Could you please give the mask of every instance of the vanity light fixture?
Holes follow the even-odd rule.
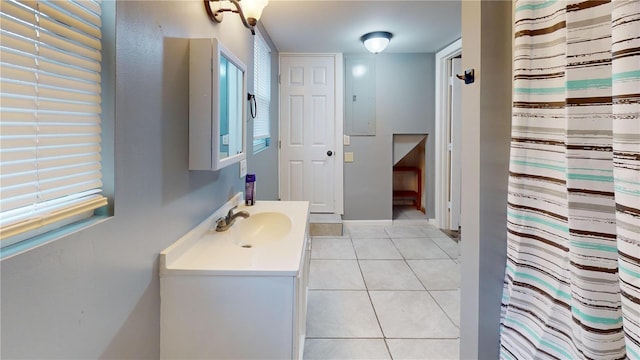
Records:
[[[245,27],[251,31],[252,35],[255,35],[255,28],[263,10],[268,4],[269,0],[243,0],[241,8],[240,1],[242,0],[204,0],[205,9],[211,20],[218,23],[222,22],[224,12],[231,12],[239,14],[240,17]],[[235,10],[230,8],[223,8],[221,3],[224,1],[228,1],[235,6]],[[212,3],[218,3],[216,10],[212,9]]]
[[[361,40],[364,44],[367,50],[375,54],[382,52],[386,48],[390,41],[393,36],[390,32],[382,31],[377,31],[375,32],[367,33],[361,37]]]

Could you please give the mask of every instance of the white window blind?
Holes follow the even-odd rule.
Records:
[[[254,88],[257,110],[257,114],[254,120],[253,136],[254,142],[254,152],[262,149],[268,145],[268,140],[270,137],[270,121],[269,116],[270,112],[271,90],[271,68],[270,49],[266,42],[258,31],[254,37]]]
[[[48,230],[56,224],[66,224],[71,219],[92,215],[94,210],[107,204],[107,200],[101,193],[101,128],[100,124],[101,102],[101,0],[51,1],[34,0],[30,1],[2,0],[0,11],[0,243],[3,247],[22,239],[20,235],[40,228]]]

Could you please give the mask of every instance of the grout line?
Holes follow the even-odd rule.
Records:
[[[407,259],[402,253],[395,242],[394,242],[392,238],[391,241],[393,245],[401,255],[406,265],[411,271],[423,288],[424,290],[428,291],[428,290],[425,285],[420,278],[415,272],[408,262]]]
[[[423,292],[428,291],[430,290],[418,289],[372,289],[367,291],[376,292]],[[452,290],[442,290],[445,291],[454,291]]]
[[[426,286],[414,270],[407,261],[407,259],[401,254],[400,250],[391,238],[392,243],[397,249],[403,257],[406,264],[414,275],[418,280],[428,294],[444,314],[450,321],[455,327],[459,328],[449,315],[440,304],[434,297]],[[434,241],[430,237],[426,237],[446,254],[450,257],[446,251],[445,251]],[[458,306],[460,306],[460,302],[458,302]],[[458,290],[459,292],[459,287]]]
[[[369,289],[360,265],[360,261],[358,259],[358,268],[362,277],[367,293],[367,297],[368,297],[377,322],[383,338],[385,337],[385,334],[379,319],[379,317],[372,301]],[[353,240],[351,237],[352,246],[354,247],[354,252],[355,250],[355,245],[353,244]],[[387,347],[387,351],[389,352],[389,350]],[[386,343],[385,341],[385,345],[386,347]]]
[[[405,262],[406,264],[417,279],[424,289],[424,290],[428,292],[429,291],[426,286],[422,281],[415,271],[405,259]]]
[[[327,339],[332,340],[340,340],[344,339],[349,340],[361,340],[359,339],[366,340],[458,340],[460,337],[415,337],[411,338],[407,337],[391,337],[387,338],[377,337],[321,337],[315,336],[313,337],[306,337],[306,339],[321,340]]]
[[[306,337],[306,339],[318,339],[325,340],[323,339],[337,340],[341,340],[345,339],[350,340],[383,340],[383,338],[381,337],[319,337],[315,336],[317,337]]]
[[[452,318],[445,310],[440,304],[430,291],[428,291],[430,296],[431,296],[438,306],[442,310],[446,317],[450,320],[453,325],[459,329],[460,329],[460,327]],[[458,290],[459,293],[459,289],[453,289],[451,290],[432,290],[435,291],[454,291]],[[458,307],[460,307],[460,298],[458,301]]]
[[[316,292],[321,291],[330,291],[335,292],[339,291],[346,292],[361,292],[368,291],[365,289],[313,289],[309,288],[308,291],[312,291]]]
[[[386,336],[383,340],[385,345],[386,351],[387,349],[387,354],[388,354],[390,359],[393,360],[393,356],[389,347],[389,345],[387,341],[387,340]]]
[[[372,301],[371,295],[371,291],[382,292],[393,292],[404,291],[419,292],[426,291],[439,308],[455,327],[459,328],[433,295],[413,269],[408,262],[408,260],[440,260],[449,259],[455,262],[456,260],[449,255],[440,245],[427,235],[426,238],[432,242],[447,255],[447,258],[423,259],[407,259],[401,252],[391,236],[385,231],[388,236],[384,239],[390,239],[394,247],[401,256],[401,258],[391,259],[368,259],[360,258],[356,250],[354,239],[350,234],[346,236],[340,237],[350,241],[355,258],[312,258],[312,260],[343,260],[356,261],[365,287],[364,289],[307,289],[315,292],[322,291],[360,292],[366,291],[377,322],[382,335],[381,337],[306,337],[306,339],[323,339],[346,340],[364,339],[375,340],[383,340],[388,354],[389,358],[393,360],[393,356],[389,347],[388,340],[460,340],[459,334],[457,337],[421,337],[417,338],[397,337],[387,337],[385,334],[375,307]],[[390,289],[378,290],[370,290],[367,284],[360,264],[360,260],[375,261],[403,260],[416,278],[417,278],[424,290],[412,289],[414,290],[394,290]],[[459,287],[455,289],[438,289],[432,291],[459,291]],[[312,241],[312,257],[313,255],[313,239]],[[355,238],[357,239],[368,239],[366,238]],[[381,238],[375,237],[375,239],[383,239]]]
[[[452,257],[451,256],[446,250],[439,245],[438,244],[437,242],[432,239],[434,238],[430,238],[431,241],[447,255],[449,259],[450,259],[454,261],[457,260]],[[459,243],[456,243],[457,246],[459,246]]]
[[[429,295],[444,314],[450,321],[453,326],[459,329],[460,329],[459,325],[456,325],[456,322],[453,321],[451,317],[440,304],[430,291],[426,291],[430,294]],[[453,290],[441,290],[444,291],[455,291]],[[460,301],[458,301],[458,306],[460,306]]]

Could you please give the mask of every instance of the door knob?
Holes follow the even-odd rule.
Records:
[[[330,156],[334,155],[333,154],[333,153],[330,149],[328,152],[327,150],[327,155]]]

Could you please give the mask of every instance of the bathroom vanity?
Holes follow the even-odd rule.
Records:
[[[206,220],[160,254],[161,334],[161,359],[302,359],[305,334],[306,302],[310,249],[308,237],[309,202],[279,201],[259,201],[253,206],[240,205],[232,211],[249,211],[249,218],[238,218],[230,228],[223,232],[215,232],[216,220],[226,215],[229,210],[242,201],[240,193]]]

